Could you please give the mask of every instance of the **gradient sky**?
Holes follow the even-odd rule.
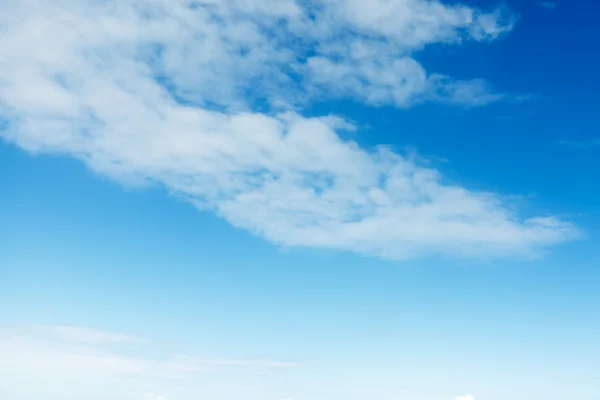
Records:
[[[600,5],[593,1],[540,2],[529,0],[443,2],[419,0],[209,1],[3,0],[0,13],[0,399],[21,400],[600,400],[600,124],[597,117],[600,62],[598,53]]]

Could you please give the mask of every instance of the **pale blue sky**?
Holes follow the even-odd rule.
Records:
[[[598,400],[600,393],[600,254],[599,125],[596,116],[600,58],[592,50],[600,38],[596,22],[600,7],[593,2],[477,1],[460,2],[316,0],[196,2],[151,0],[125,1],[59,0],[56,7],[46,2],[10,0],[0,4],[0,282],[0,397],[13,400],[496,400]]]

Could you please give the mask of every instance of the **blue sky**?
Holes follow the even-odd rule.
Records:
[[[63,0],[55,3],[10,0],[0,5],[0,118],[0,397],[9,399],[222,400],[507,400],[597,400],[600,393],[600,309],[599,126],[595,113],[600,59],[592,50],[600,38],[595,18],[600,10],[595,2],[476,1],[460,2],[319,0],[311,2],[252,0],[190,3],[183,1],[141,0],[130,2]]]

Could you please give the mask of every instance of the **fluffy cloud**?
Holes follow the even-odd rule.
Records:
[[[467,395],[469,394],[462,396],[458,396],[454,399],[457,400],[475,400],[475,398],[471,395]]]
[[[513,21],[499,12],[484,13],[468,7],[421,0],[360,1],[356,0],[271,1],[263,0],[146,0],[122,1],[63,0],[10,0],[3,2],[0,25],[0,113],[4,122],[0,137],[29,151],[65,154],[81,160],[97,172],[124,183],[159,184],[203,209],[211,210],[233,224],[281,245],[349,250],[389,258],[404,258],[427,254],[474,256],[534,256],[546,247],[577,237],[574,226],[553,216],[521,216],[497,194],[472,191],[446,182],[440,172],[382,147],[372,153],[341,137],[338,132],[354,127],[334,116],[307,118],[299,114],[304,104],[325,99],[348,97],[371,104],[392,104],[403,108],[425,101],[439,101],[471,106],[485,104],[503,98],[480,79],[460,81],[428,71],[412,57],[414,52],[432,43],[459,43],[465,40],[490,41],[511,30]]]

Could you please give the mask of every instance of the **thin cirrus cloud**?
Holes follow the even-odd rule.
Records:
[[[456,400],[475,400],[475,398],[471,395],[470,395],[466,394],[468,395],[458,396],[454,399]]]
[[[570,140],[562,140],[558,142],[561,145],[567,146],[572,148],[581,149],[586,149],[593,148],[599,146],[600,146],[600,139],[594,139],[585,141]]]
[[[112,389],[117,399],[135,392],[141,387],[163,386],[170,388],[169,382],[190,387],[205,376],[214,378],[220,374],[236,373],[245,376],[262,373],[293,369],[304,367],[305,363],[265,359],[200,358],[195,356],[180,354],[148,356],[153,353],[152,346],[139,347],[139,338],[128,335],[88,328],[45,325],[0,330],[0,375],[6,378],[0,386],[9,393],[28,393],[34,395],[39,391],[50,398],[96,398],[89,395],[90,390],[100,382],[106,385],[101,393],[106,399]],[[64,383],[78,382],[73,388]],[[134,398],[142,398],[148,389]],[[117,335],[128,340],[116,340]],[[66,336],[55,332],[69,332]],[[157,395],[153,400],[162,399]],[[115,343],[121,344],[115,349]]]
[[[542,1],[540,4],[544,7],[550,10],[554,10],[556,8],[557,4],[557,3],[549,1]]]
[[[88,368],[90,372],[107,373],[133,373],[142,376],[170,377],[183,374],[203,372],[226,368],[242,368],[254,370],[282,369],[303,367],[305,363],[283,361],[271,359],[255,359],[203,358],[190,355],[176,354],[160,358],[139,357],[132,354],[142,340],[133,336],[83,327],[47,325],[49,326],[31,326],[19,329],[5,329],[0,332],[0,354],[3,361],[0,365],[5,372],[18,369],[52,373],[61,372],[65,374],[85,373]],[[61,332],[70,331],[67,335],[55,335],[57,331]],[[113,348],[116,343],[121,345],[117,348]],[[117,335],[125,339],[116,339]]]
[[[76,326],[66,325],[42,325],[31,327],[32,333],[37,332],[37,334],[54,339],[58,341],[69,342],[75,342],[93,345],[113,344],[130,343],[137,342],[139,338],[121,333]]]
[[[372,105],[391,105],[404,108],[427,101],[477,107],[506,97],[479,78],[463,81],[426,70],[412,55],[427,45],[440,43],[460,45],[464,41],[488,42],[510,32],[515,19],[499,11],[487,13],[465,6],[423,0],[363,1],[355,0],[273,1],[209,0],[137,0],[132,2],[79,0],[9,0],[0,5],[0,112],[5,124],[0,137],[30,152],[63,154],[78,158],[95,171],[125,184],[158,184],[204,210],[210,210],[231,223],[279,245],[347,250],[396,260],[433,254],[468,257],[534,257],[550,246],[579,237],[576,227],[554,216],[522,216],[498,194],[480,192],[447,183],[440,172],[383,147],[370,152],[338,134],[355,126],[334,116],[308,118],[301,115],[302,108],[315,102],[349,98]]]

